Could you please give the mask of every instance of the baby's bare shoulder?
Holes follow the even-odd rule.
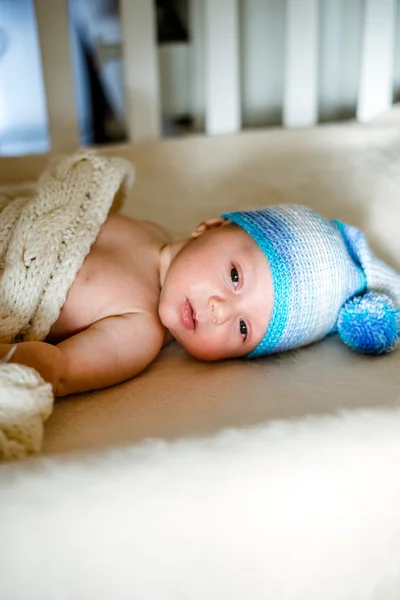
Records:
[[[167,230],[157,223],[150,221],[143,221],[134,219],[125,215],[117,213],[109,216],[102,229],[98,241],[99,242],[106,237],[113,238],[119,240],[126,235],[130,238],[131,242],[136,244],[141,241],[144,243],[152,242],[156,244],[163,244],[171,241],[171,237]]]
[[[162,242],[158,231],[148,231],[146,225],[120,215],[112,215],[107,221],[86,259],[68,293],[67,299],[56,322],[53,326],[49,337],[52,341],[64,339],[87,328],[96,322],[111,316],[130,314],[151,314],[158,320],[158,305],[160,290],[159,263],[159,249]]]

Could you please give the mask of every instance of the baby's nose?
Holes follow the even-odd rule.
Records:
[[[209,300],[209,306],[211,313],[211,318],[215,324],[220,325],[226,322],[230,318],[231,314],[231,308],[230,304],[227,300],[220,298],[216,296],[212,296]]]

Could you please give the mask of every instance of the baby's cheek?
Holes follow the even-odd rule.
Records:
[[[192,336],[192,339],[185,340],[184,346],[188,353],[201,360],[209,361],[220,360],[232,356],[232,352],[227,343],[225,338],[215,335],[201,336],[196,333]]]
[[[163,295],[160,299],[158,310],[159,317],[162,323],[166,328],[170,329],[176,326],[179,319],[179,316],[176,308],[166,295]]]

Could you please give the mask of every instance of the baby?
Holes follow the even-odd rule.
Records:
[[[390,352],[397,344],[399,333],[400,276],[373,255],[364,236],[359,230],[337,221],[328,221],[305,207],[284,205],[258,210],[230,213],[200,224],[188,239],[174,243],[163,228],[153,223],[137,221],[118,214],[108,216],[68,291],[65,303],[44,341],[30,341],[13,344],[0,344],[0,357],[35,368],[52,385],[55,395],[61,396],[110,386],[131,378],[145,369],[157,356],[164,344],[174,338],[194,357],[207,361],[236,357],[258,357],[308,344],[338,331],[344,341],[355,350],[366,353]]]

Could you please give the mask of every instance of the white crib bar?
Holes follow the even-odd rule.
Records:
[[[282,118],[284,55],[285,25],[286,7],[285,2],[273,0],[247,0],[241,4],[241,31],[243,44],[241,66],[242,99],[243,105],[242,113],[245,126],[256,127],[264,126],[268,122],[273,121],[275,125],[280,122]]]
[[[205,34],[206,104],[206,133],[211,134],[224,134],[239,131],[241,124],[239,66],[238,0],[205,0]]]
[[[286,56],[283,113],[283,122],[286,127],[301,127],[314,125],[317,121],[318,115],[317,63],[318,49],[318,0],[287,0],[286,27]]]
[[[74,92],[75,88],[72,67],[67,5],[67,0],[35,0],[36,15],[40,44],[46,97],[51,149],[58,152],[74,150],[79,144],[79,129],[77,115],[76,101]]]
[[[120,12],[122,35],[125,95],[128,129],[130,142],[160,137],[161,127],[160,90],[158,67],[158,58],[156,36],[156,22],[153,0],[120,0]]]
[[[393,85],[396,13],[396,0],[366,0],[363,43],[363,49],[360,82],[357,107],[357,117],[359,121],[364,122],[369,120],[385,110],[389,109],[392,103]]]
[[[336,112],[340,107],[341,90],[344,84],[343,80],[344,78],[345,66],[343,63],[346,58],[343,54],[343,25],[346,12],[349,10],[349,4],[346,8],[346,0],[335,0],[335,2],[323,2],[320,6],[320,17],[325,26],[321,31],[319,51],[324,58],[323,68],[319,70],[319,94],[320,118],[334,120],[336,116]]]
[[[200,131],[204,129],[205,117],[205,0],[189,0],[189,29],[190,33],[189,56],[190,82],[190,100],[192,112],[194,119],[195,130]]]

